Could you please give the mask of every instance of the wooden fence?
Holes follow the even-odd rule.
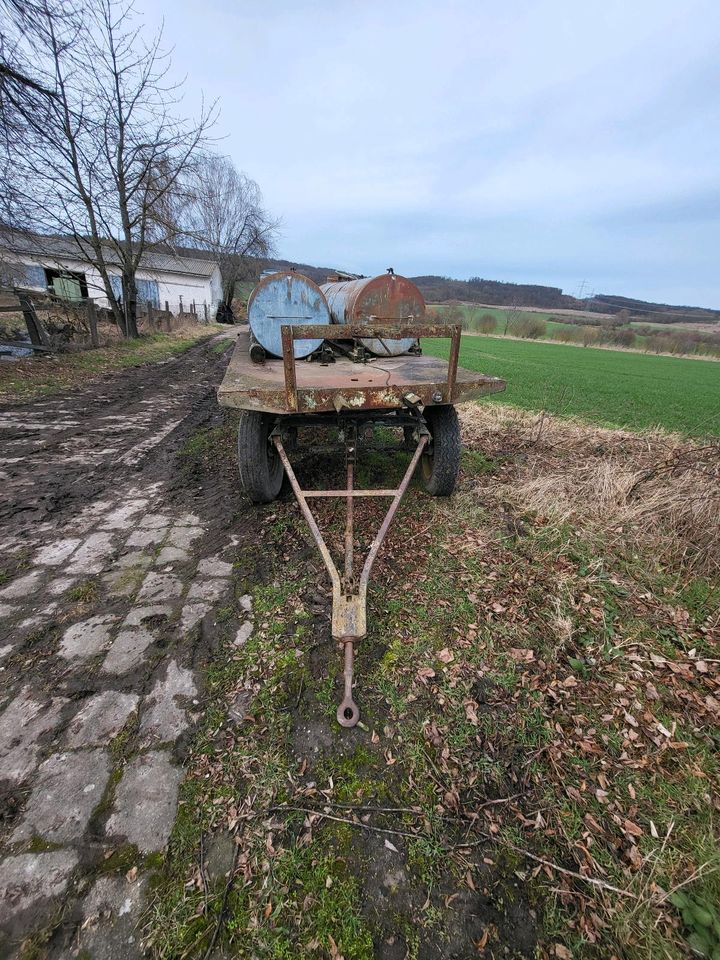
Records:
[[[99,347],[98,323],[102,319],[115,323],[108,308],[99,308],[91,297],[80,301],[67,301],[55,296],[38,295],[37,292],[15,288],[5,291],[6,299],[12,297],[16,303],[0,305],[0,314],[22,314],[30,341],[0,338],[0,346],[21,349],[28,349],[43,353],[53,352],[56,347],[38,315],[38,309],[59,310],[69,319],[73,316],[86,324],[92,347]],[[210,323],[214,318],[207,303],[197,304],[194,300],[185,305],[181,299],[176,303],[164,302],[164,310],[149,301],[137,304],[138,321],[143,322],[149,332],[171,331],[176,322]]]

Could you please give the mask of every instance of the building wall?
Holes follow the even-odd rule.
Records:
[[[180,302],[187,311],[193,301],[201,314],[203,305],[207,303],[209,315],[212,319],[222,297],[219,267],[216,266],[212,276],[207,278],[180,273],[161,271],[137,270],[137,279],[157,282],[160,308],[164,308],[166,300],[172,310],[176,310]],[[60,265],[66,269],[84,274],[88,287],[88,294],[100,306],[109,306],[101,276],[94,268],[80,261],[65,259],[61,264],[50,258],[23,257],[19,254],[16,260],[18,265],[17,282],[30,288],[45,291],[43,268],[57,269]]]
[[[188,308],[193,301],[199,309],[205,302],[209,309],[217,309],[220,298],[214,295],[212,287],[212,278],[196,277],[178,274],[142,272],[138,270],[138,276],[156,280],[158,284],[159,295],[161,307],[168,301],[170,305],[177,305],[182,297],[183,308]]]
[[[216,267],[210,279],[211,292],[214,305],[216,306],[221,302],[223,294],[222,285],[221,272],[219,267]]]

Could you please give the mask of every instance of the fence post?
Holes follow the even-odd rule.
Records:
[[[206,325],[208,322],[208,312],[207,303],[205,302],[203,303],[204,315],[204,321]]]
[[[154,317],[153,306],[152,302],[148,300],[147,303],[147,310],[148,328],[152,333],[154,326]]]
[[[33,303],[26,294],[17,294],[18,298],[32,344],[36,346],[41,346],[50,347],[49,339],[37,316]]]
[[[97,348],[99,345],[97,323],[97,317],[94,300],[88,298],[86,305],[87,314],[90,331],[91,343],[92,347]]]
[[[170,312],[168,300],[165,300],[165,312],[168,313]]]

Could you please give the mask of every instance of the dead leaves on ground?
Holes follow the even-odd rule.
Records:
[[[674,819],[686,797],[659,807],[655,786],[665,781],[707,782],[707,796],[697,800],[720,807],[718,785],[704,768],[701,754],[720,718],[717,639],[708,624],[696,624],[671,595],[637,584],[620,569],[608,574],[604,559],[584,564],[567,549],[540,548],[531,536],[506,542],[437,505],[434,527],[426,516],[405,508],[378,561],[370,618],[383,622],[383,646],[396,642],[400,653],[387,672],[399,697],[373,706],[388,721],[367,737],[379,760],[372,776],[393,778],[423,798],[422,814],[406,829],[420,837],[460,840],[481,835],[523,837],[521,845],[576,873],[655,896],[662,893],[653,864],[664,844],[674,843]],[[214,826],[233,832],[241,850],[237,865],[245,886],[259,891],[286,850],[310,845],[325,821],[321,812],[305,814],[289,829],[286,815],[256,816],[272,807],[275,794],[255,788],[270,757],[256,755],[266,724],[261,713],[253,713],[247,729],[219,730],[216,750],[196,758],[194,778],[207,781],[207,797],[222,797],[215,810]],[[525,862],[518,868],[528,881],[536,880],[566,908],[567,928],[591,943],[604,943],[615,906],[611,896],[543,864]],[[258,622],[259,637],[267,636],[269,645],[243,679],[242,687],[256,694],[273,671],[282,647],[271,642],[271,630],[308,607],[300,590],[281,608]],[[334,807],[335,782],[314,782],[304,759],[298,756],[285,785],[291,802]],[[281,504],[277,512],[293,520],[277,549],[282,558],[305,550],[305,537],[293,504]],[[481,846],[472,857],[468,850],[457,853],[465,887],[475,890],[478,866],[495,850]],[[250,925],[272,924],[273,901],[256,897]],[[679,847],[676,882],[688,878],[697,867]],[[371,674],[358,674],[365,700],[376,698]],[[562,959],[572,955],[563,944],[549,944],[546,954]],[[381,583],[396,605],[392,616],[382,609]],[[522,518],[529,531],[542,534],[543,521]],[[340,960],[335,941],[321,946]],[[305,569],[316,569],[316,560],[304,554]],[[339,662],[328,659],[327,674],[339,669]],[[398,849],[391,838],[383,842],[391,852]],[[310,941],[307,951],[322,949]]]

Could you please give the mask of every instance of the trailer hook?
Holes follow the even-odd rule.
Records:
[[[353,727],[359,722],[360,712],[352,696],[354,653],[354,643],[357,638],[352,636],[341,638],[344,648],[344,696],[337,710],[337,719],[340,725],[347,728]]]

